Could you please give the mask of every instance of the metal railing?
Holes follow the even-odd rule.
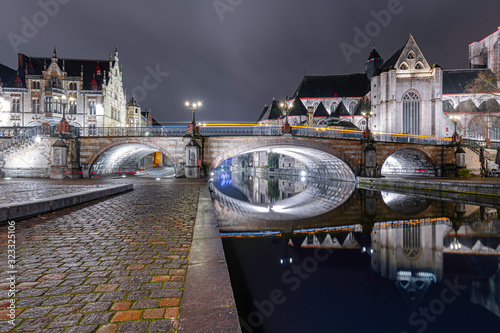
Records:
[[[16,135],[6,140],[0,140],[0,153],[3,154],[11,149],[13,149],[31,141],[35,142],[34,141],[38,134],[39,135],[42,128],[38,127],[20,128],[18,127],[19,130]]]
[[[452,138],[439,137],[435,137],[419,135],[408,134],[390,133],[377,132],[373,132],[373,137],[375,141],[386,142],[412,143],[420,144],[443,145],[447,145],[452,142]]]
[[[157,127],[99,127],[91,128],[93,127],[75,128],[77,136],[84,137],[145,137],[149,136],[154,137],[177,137],[185,135],[187,132],[187,126],[159,126]]]
[[[204,124],[199,127],[200,130],[200,134],[210,136],[229,136],[233,135],[256,136],[262,135],[271,136],[278,136],[282,134],[282,129],[281,125],[273,125],[263,126],[252,124]]]
[[[296,126],[292,126],[292,134],[295,136],[309,137],[330,138],[347,139],[358,140],[363,137],[363,131],[357,130],[351,130],[335,129],[324,127],[323,128],[317,127]]]

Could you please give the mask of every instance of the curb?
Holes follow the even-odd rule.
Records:
[[[125,185],[121,185],[111,186],[106,188],[79,192],[75,194],[55,196],[40,200],[28,201],[0,206],[0,222],[23,219],[41,214],[46,213],[65,208],[109,196],[128,191],[133,189],[133,184],[127,184]]]
[[[201,186],[191,248],[189,256],[188,266],[180,314],[178,332],[194,333],[223,332],[241,332],[237,310],[219,230],[209,189],[206,184]]]

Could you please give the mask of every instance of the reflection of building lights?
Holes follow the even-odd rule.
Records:
[[[41,142],[41,139],[38,135],[35,139],[35,140],[37,143]]]
[[[123,173],[122,178],[125,178],[127,176],[124,174]]]
[[[461,248],[462,246],[456,237],[453,241],[450,245],[450,249],[455,250],[457,250]]]
[[[361,252],[363,253],[366,252],[366,247],[363,247]]]
[[[280,263],[283,264],[284,263],[283,259],[280,259]]]
[[[291,259],[290,257],[289,262],[292,263],[292,258]]]
[[[102,104],[97,104],[96,107],[96,112],[99,114],[103,113],[104,109]]]
[[[214,172],[210,172],[212,173],[209,175],[214,176]]]
[[[303,177],[306,176],[306,172],[305,171],[301,171],[300,175]]]
[[[306,178],[305,177],[301,177],[301,181],[304,182],[306,181]]]
[[[3,179],[7,180],[11,180],[13,178],[9,177],[6,177]]]

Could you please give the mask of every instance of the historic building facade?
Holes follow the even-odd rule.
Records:
[[[297,104],[297,99],[301,101],[304,108],[291,107],[288,114],[292,116],[294,109],[302,112],[299,117],[288,117],[289,124],[303,124],[308,115],[302,110],[312,107],[314,112],[314,121],[317,126],[335,126],[346,127],[348,121],[360,129],[366,128],[366,115],[370,116],[369,124],[372,131],[444,137],[451,137],[457,126],[457,132],[463,137],[483,140],[488,139],[500,142],[500,82],[495,81],[496,89],[474,91],[470,87],[478,78],[499,76],[500,67],[500,27],[497,31],[480,41],[469,44],[469,69],[449,70],[443,69],[437,64],[430,65],[411,34],[401,48],[385,61],[374,48],[365,64],[365,73],[333,75],[305,76],[296,91],[288,101],[288,105]],[[270,106],[265,108],[258,119],[259,123],[282,124],[285,120],[284,113],[276,100]],[[324,110],[329,113],[325,123]]]
[[[117,48],[108,60],[64,59],[58,57],[55,48],[51,58],[30,57],[23,54],[18,54],[18,68],[15,70],[0,64],[0,127],[15,126],[36,126],[45,123],[56,125],[64,115],[70,126],[92,128],[106,127],[147,126],[147,117],[141,116],[141,110],[134,98],[130,103],[134,104],[128,110],[122,77],[123,73]]]

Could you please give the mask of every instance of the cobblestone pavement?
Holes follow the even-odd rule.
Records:
[[[74,193],[101,188],[108,186],[114,180],[108,179],[88,179],[66,180],[31,179],[0,179],[0,205],[9,204],[9,203],[43,199],[54,196]]]
[[[32,219],[16,222],[16,275],[17,293],[15,329],[7,320],[9,312],[7,268],[7,224],[0,227],[0,245],[2,256],[0,282],[0,332],[141,332],[154,331],[163,332],[174,331],[177,324],[194,224],[201,181],[192,180],[117,179],[104,181],[111,183],[134,183],[135,191],[77,206]]]

